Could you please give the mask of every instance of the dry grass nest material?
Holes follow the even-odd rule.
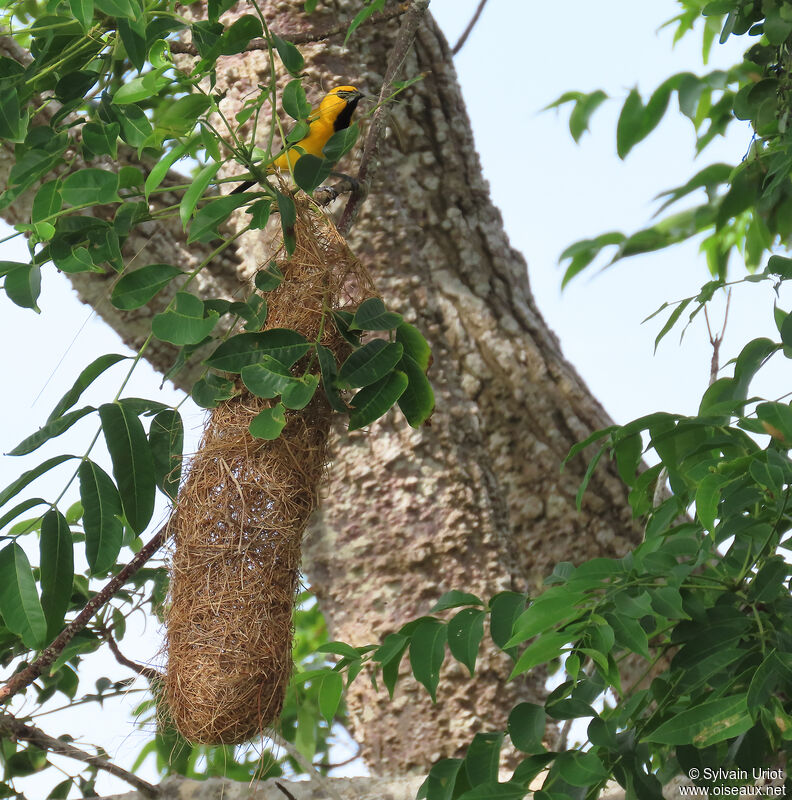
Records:
[[[287,412],[287,427],[275,441],[255,440],[247,430],[251,419],[272,402],[245,392],[213,409],[179,498],[172,525],[173,536],[170,599],[166,615],[168,668],[165,683],[168,717],[187,740],[203,743],[241,743],[261,733],[279,717],[292,668],[292,612],[298,585],[302,535],[317,498],[317,486],[325,466],[330,409],[320,388],[306,409]],[[286,280],[267,296],[270,311],[265,328],[289,327],[314,340],[319,336],[323,307],[352,308],[374,293],[370,277],[330,222],[305,202],[298,204],[295,253],[289,258],[281,247],[276,260]],[[346,344],[328,316],[322,329],[322,342],[340,359],[345,356]]]

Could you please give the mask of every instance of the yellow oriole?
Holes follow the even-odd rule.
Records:
[[[284,170],[292,169],[302,154],[307,153],[323,159],[323,149],[333,134],[349,126],[356,107],[363,94],[354,86],[340,86],[333,89],[323,98],[318,107],[308,115],[309,131],[305,137],[291,145],[272,162],[271,167]],[[242,192],[254,185],[255,181],[247,181],[234,189],[233,193]]]

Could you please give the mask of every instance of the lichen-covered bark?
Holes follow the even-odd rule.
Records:
[[[353,250],[368,266],[389,306],[400,310],[428,336],[435,356],[430,374],[438,399],[432,425],[415,432],[394,415],[373,425],[371,432],[345,433],[339,424],[321,507],[305,543],[305,569],[320,600],[332,636],[358,645],[373,642],[409,619],[427,613],[440,594],[455,587],[487,598],[503,589],[535,590],[557,561],[623,554],[636,537],[623,488],[614,473],[603,467],[594,476],[580,514],[573,501],[584,470],[582,458],[560,473],[560,463],[572,445],[609,419],[561,353],[532,299],[524,258],[510,247],[482,174],[448,47],[432,19],[427,18],[405,67],[407,77],[424,73],[424,79],[403,94],[394,108],[390,134],[380,150],[381,162],[371,193],[349,239]],[[446,666],[435,707],[412,679],[401,682],[393,702],[360,677],[347,697],[353,732],[372,771],[378,775],[425,769],[438,757],[459,754],[476,731],[501,728],[514,702],[542,695],[542,675],[508,685],[509,663],[490,649],[482,655],[473,682],[455,665]],[[399,19],[361,26],[347,50],[339,37],[304,47],[313,100],[334,84],[352,84],[376,96]],[[322,3],[318,12],[306,18],[299,0],[272,0],[261,5],[277,33],[324,28],[356,12],[360,3],[349,0]],[[228,91],[223,106],[229,119],[269,68],[262,53],[224,59],[218,70],[218,91]],[[225,292],[262,261],[265,243],[251,239],[211,269],[212,280]],[[182,244],[163,241],[156,260],[177,262],[186,255]],[[340,168],[354,172],[354,152]],[[108,320],[123,332],[126,322],[116,316]],[[250,11],[240,3],[233,13]]]

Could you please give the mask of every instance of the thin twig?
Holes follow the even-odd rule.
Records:
[[[378,107],[373,116],[365,144],[357,176],[358,188],[352,194],[345,207],[337,228],[342,235],[346,235],[354,221],[366,196],[377,165],[376,155],[384,135],[390,104],[385,101],[393,93],[393,84],[401,69],[415,38],[418,28],[429,5],[429,0],[413,0],[403,19],[402,24],[392,48],[380,93]]]
[[[310,782],[314,784],[320,791],[319,793],[334,800],[343,800],[342,796],[328,780],[317,771],[312,762],[300,753],[296,746],[277,734],[271,733],[270,737],[276,745],[284,749],[300,766],[308,776]]]
[[[126,657],[121,651],[117,643],[110,630],[106,629],[102,632],[117,662],[127,667],[150,681],[155,681],[162,680],[164,677],[158,670],[145,666]]]
[[[6,700],[28,686],[41,675],[57,658],[74,636],[85,627],[92,618],[126,582],[134,574],[143,566],[166,541],[170,523],[170,519],[149,541],[97,594],[92,597],[73,621],[69,623],[37,659],[20,671],[14,674],[0,689],[0,701]]]
[[[711,360],[709,384],[710,386],[716,381],[719,370],[719,350],[724,337],[727,324],[731,297],[731,289],[729,289],[727,295],[727,299],[723,325],[719,336],[713,336],[708,315],[706,304],[704,306],[705,319],[710,343],[713,349],[713,352]]]
[[[362,750],[358,748],[357,752],[345,759],[339,762],[329,763],[324,763],[320,762],[313,765],[316,767],[321,767],[325,769],[335,769],[349,764],[359,758]]]
[[[452,55],[456,55],[462,48],[477,23],[488,0],[481,0],[474,14],[466,28],[459,38],[457,42],[452,49]]]
[[[347,31],[350,23],[346,21],[321,31],[304,31],[278,34],[292,43],[298,45],[318,42]],[[406,13],[408,6],[407,2],[398,5],[373,15],[362,24],[381,22],[392,19]],[[172,52],[197,56],[198,51],[194,44],[177,41],[171,41],[169,44]],[[269,46],[265,38],[257,38],[251,40],[246,47],[244,52],[267,50]]]
[[[116,765],[101,756],[93,755],[59,739],[50,736],[34,726],[27,725],[9,714],[2,713],[0,717],[0,732],[15,740],[25,741],[43,750],[62,755],[83,762],[120,778],[136,788],[145,797],[155,798],[160,796],[159,788]]]

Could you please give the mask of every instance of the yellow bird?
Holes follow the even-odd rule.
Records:
[[[350,124],[359,100],[365,95],[353,86],[340,86],[333,89],[323,98],[318,107],[311,112],[307,119],[309,126],[309,132],[304,138],[294,143],[272,162],[272,167],[283,170],[293,169],[302,154],[307,153],[323,159],[323,149],[335,132],[346,129]],[[234,189],[233,193],[242,192],[254,185],[255,181],[247,181]]]

